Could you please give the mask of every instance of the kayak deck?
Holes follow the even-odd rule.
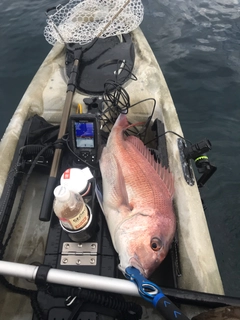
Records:
[[[178,220],[178,229],[180,260],[182,276],[178,278],[179,287],[192,290],[222,294],[223,289],[208,229],[206,220],[197,186],[189,186],[183,177],[176,135],[167,134],[166,138],[170,169],[174,175],[175,187],[174,203]],[[3,165],[3,169],[0,174],[0,186],[3,191],[7,175],[15,149],[24,121],[31,116],[36,113],[44,117],[49,122],[53,124],[59,124],[65,99],[67,78],[65,74],[65,54],[62,45],[56,45],[48,55],[26,91],[8,127],[0,145],[0,160]],[[132,34],[136,54],[133,72],[137,76],[137,81],[128,81],[124,87],[127,91],[131,99],[131,105],[147,98],[152,98],[156,100],[156,108],[154,113],[153,120],[157,118],[164,123],[166,131],[170,130],[183,135],[176,111],[166,83],[156,60],[149,46],[140,29],[136,29]],[[46,236],[49,224],[38,220],[39,212],[46,182],[45,177],[34,172],[28,189],[21,216],[15,231],[16,235],[12,239],[5,256],[5,260],[26,263],[42,263],[47,240]],[[137,108],[130,109],[128,118],[131,122],[146,121],[152,107],[152,102],[146,101],[139,104]],[[1,307],[6,317],[20,319],[10,306],[12,302],[11,293],[6,293],[4,289],[0,291],[4,302]],[[29,300],[19,295],[19,300],[16,304],[26,320],[31,318],[31,310],[29,306]],[[72,113],[74,113],[79,103],[83,106],[83,112],[87,111],[83,100],[87,96],[76,92],[74,96],[72,107]],[[25,280],[15,279],[13,283],[25,287],[35,286]],[[20,186],[18,194],[22,191]]]

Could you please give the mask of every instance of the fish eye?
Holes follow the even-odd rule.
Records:
[[[152,250],[155,251],[159,251],[162,247],[163,246],[162,242],[159,238],[155,237],[151,239],[150,245]]]

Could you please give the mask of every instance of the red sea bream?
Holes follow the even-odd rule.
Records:
[[[167,254],[170,245],[174,236],[176,225],[176,221],[172,201],[174,187],[172,174],[158,163],[155,162],[154,158],[141,140],[133,136],[127,136],[123,133],[129,125],[126,115],[121,114],[114,125],[108,139],[107,144],[104,148],[101,156],[100,163],[103,185],[103,210],[110,232],[113,244],[115,249],[119,255],[120,263],[119,267],[123,272],[127,266],[133,266],[140,270],[143,275],[147,277],[158,267]]]

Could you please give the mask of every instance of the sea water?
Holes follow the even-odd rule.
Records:
[[[240,297],[240,167],[239,163],[240,147],[240,0],[219,0],[215,1],[197,0],[143,0],[145,11],[144,20],[141,27],[155,54],[166,79],[176,107],[185,137],[195,143],[206,137],[212,142],[212,151],[208,153],[210,162],[217,167],[217,171],[203,189],[201,193],[207,208],[206,215],[216,255],[226,294]],[[0,5],[0,125],[0,135],[1,137],[11,117],[29,83],[51,47],[44,39],[43,34],[46,19],[44,11],[48,8],[58,4],[58,2],[46,0],[1,0]]]

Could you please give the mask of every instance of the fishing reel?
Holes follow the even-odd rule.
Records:
[[[205,154],[210,150],[212,146],[209,140],[205,139],[193,145],[187,146],[183,139],[178,139],[178,143],[183,170],[185,178],[188,184],[193,185],[194,183],[193,174],[190,165],[190,160],[194,160],[196,166],[198,171],[202,176],[197,180],[197,184],[199,188],[203,186],[209,179],[218,168],[214,166],[209,162],[209,157]]]

